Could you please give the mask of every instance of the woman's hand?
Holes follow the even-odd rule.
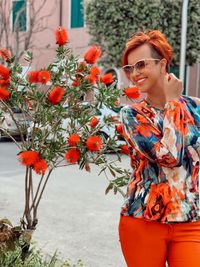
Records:
[[[183,85],[182,81],[177,78],[173,73],[169,73],[171,74],[166,74],[165,78],[164,79],[164,91],[166,98],[166,102],[170,100],[178,100],[181,95],[183,91]]]

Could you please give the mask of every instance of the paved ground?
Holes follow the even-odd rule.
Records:
[[[118,239],[118,224],[120,208],[123,201],[122,196],[118,194],[114,196],[112,192],[105,196],[104,192],[107,185],[107,182],[104,176],[98,176],[98,170],[96,166],[92,166],[92,172],[88,173],[80,170],[74,166],[59,168],[52,175],[41,203],[38,216],[39,218],[39,223],[33,238],[42,249],[44,253],[52,254],[57,249],[63,258],[70,258],[74,264],[80,258],[83,262],[85,267],[125,267],[126,265],[122,256],[120,246]],[[0,217],[6,216],[16,223],[22,214],[24,194],[23,186],[24,168],[20,166],[16,159],[17,150],[15,145],[11,142],[0,142]],[[122,166],[129,168],[129,160],[127,156],[123,156]],[[37,181],[37,177],[33,178]]]

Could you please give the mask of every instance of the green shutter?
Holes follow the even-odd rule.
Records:
[[[77,28],[82,27],[84,26],[83,13],[83,0],[71,0],[71,28]]]
[[[18,1],[13,1],[13,30],[18,29],[20,31],[26,31],[26,19],[27,21],[26,14],[26,0],[22,0]]]

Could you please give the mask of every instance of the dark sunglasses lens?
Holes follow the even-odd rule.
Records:
[[[125,73],[130,74],[132,71],[132,66],[126,66],[123,68]]]
[[[145,66],[145,62],[146,61],[142,60],[140,61],[135,64],[135,68],[139,70],[143,69]]]

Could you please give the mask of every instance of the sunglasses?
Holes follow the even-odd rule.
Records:
[[[149,61],[159,61],[162,59],[155,59],[152,58],[148,59],[144,59],[140,60],[133,65],[126,65],[122,67],[122,68],[127,75],[133,73],[135,71],[141,71],[147,66]]]

